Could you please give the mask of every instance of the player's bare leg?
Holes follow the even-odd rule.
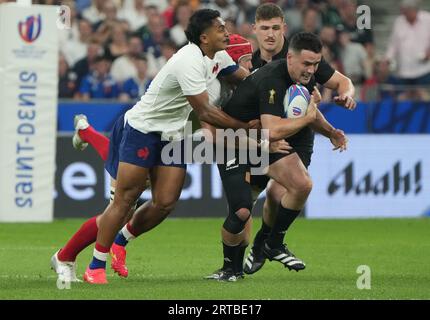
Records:
[[[120,229],[129,212],[133,207],[136,201],[145,188],[149,169],[140,167],[129,163],[119,162],[117,181],[114,200],[106,209],[99,221],[99,226],[93,259],[84,276],[84,280],[91,283],[107,283],[106,279],[105,268],[107,255],[117,233]]]
[[[177,167],[158,166],[150,170],[152,192],[152,199],[147,201],[135,211],[131,219],[121,230],[111,248],[112,264],[112,268],[121,276],[126,277],[128,274],[128,269],[126,265],[126,252],[125,247],[129,241],[152,229],[162,222],[170,213],[173,209],[180,195],[185,178],[185,169]]]
[[[185,179],[185,169],[183,168],[170,166],[156,166],[151,172],[152,198],[139,208],[133,216],[129,223],[136,232],[139,235],[152,229],[160,223],[170,214],[179,198]]]

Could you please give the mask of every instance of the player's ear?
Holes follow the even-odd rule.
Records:
[[[200,35],[200,43],[203,44],[207,44],[208,42],[208,38],[207,34],[204,33]]]
[[[293,53],[290,51],[288,51],[286,57],[287,62],[290,63],[291,63],[291,62],[293,58]]]

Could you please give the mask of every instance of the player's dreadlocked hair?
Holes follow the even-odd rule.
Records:
[[[185,32],[187,39],[191,42],[197,45],[200,45],[200,37],[203,32],[208,28],[212,26],[213,19],[220,17],[220,13],[216,10],[206,9],[202,9],[195,12],[190,18],[189,23]]]
[[[322,49],[322,45],[321,41],[318,36],[312,33],[306,32],[299,32],[292,37],[289,43],[289,49],[297,52],[301,52],[303,50],[308,50],[317,53],[321,53]]]

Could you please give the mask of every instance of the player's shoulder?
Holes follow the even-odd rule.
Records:
[[[222,51],[217,51],[214,56],[214,59],[226,59],[231,58],[226,51],[227,50],[220,50]]]
[[[192,61],[197,62],[202,60],[203,56],[202,52],[198,46],[192,43],[188,43],[190,44],[185,45],[174,54],[171,59],[175,62],[178,62],[178,60],[183,61]]]
[[[273,82],[277,82],[282,79],[286,77],[287,72],[287,68],[285,59],[280,60],[276,60],[269,63],[258,69],[250,76],[253,80],[253,82],[258,83]]]

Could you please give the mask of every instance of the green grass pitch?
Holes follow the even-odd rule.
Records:
[[[108,270],[109,286],[92,286],[86,283],[72,284],[71,290],[58,290],[56,284],[56,276],[49,268],[50,257],[81,224],[83,220],[59,220],[49,224],[0,224],[0,299],[226,299],[430,299],[430,219],[320,220],[298,219],[285,238],[289,248],[307,263],[307,269],[298,273],[284,269],[279,262],[267,262],[260,272],[235,283],[222,283],[202,278],[221,266],[222,258],[219,231],[223,219],[178,219],[170,218],[155,229],[129,244],[128,253],[129,278],[121,279]],[[356,285],[359,275],[356,268],[361,265],[368,265],[371,271],[371,290],[359,290]],[[82,277],[85,267],[89,263],[92,251],[92,246],[84,251],[78,258],[78,276]],[[254,233],[259,228],[260,218],[254,222]]]

